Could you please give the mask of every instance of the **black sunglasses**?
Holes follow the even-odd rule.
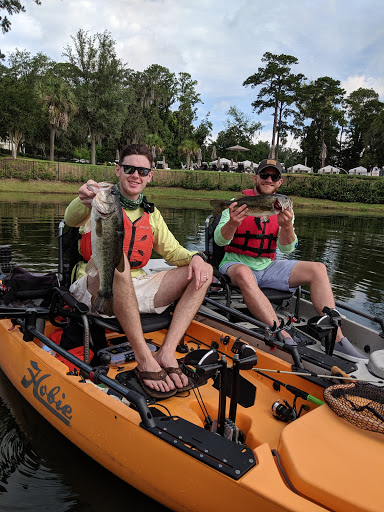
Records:
[[[271,178],[273,182],[278,182],[276,181],[280,180],[280,175],[278,174],[273,174],[266,172],[261,171],[259,174],[260,178],[264,180],[268,179],[269,176]]]
[[[132,174],[136,171],[138,172],[139,176],[144,177],[148,176],[148,175],[151,171],[151,169],[143,167],[139,167],[127,164],[122,164],[121,166],[123,169],[125,174]]]

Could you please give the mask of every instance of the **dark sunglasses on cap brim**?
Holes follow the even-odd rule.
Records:
[[[273,182],[278,182],[276,181],[280,180],[280,175],[278,174],[273,174],[266,172],[262,171],[257,175],[259,175],[261,179],[265,180],[269,177],[271,178]]]
[[[151,171],[151,169],[143,167],[139,167],[127,164],[122,164],[121,166],[123,169],[125,174],[132,174],[136,171],[138,172],[139,176],[144,177],[148,176],[148,175]]]

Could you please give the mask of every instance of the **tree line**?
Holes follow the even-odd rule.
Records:
[[[0,138],[10,140],[14,159],[20,150],[32,157],[55,159],[88,159],[92,164],[114,161],[119,150],[128,143],[146,143],[155,149],[157,159],[164,156],[171,168],[180,168],[180,162],[196,157],[200,148],[202,160],[210,161],[213,145],[219,155],[235,158],[236,154],[225,150],[236,143],[251,149],[246,154],[247,159],[257,162],[269,156],[273,156],[288,165],[303,163],[318,169],[324,162],[348,169],[356,165],[384,164],[384,106],[374,89],[360,88],[347,96],[338,81],[326,76],[310,81],[302,74],[292,72],[299,59],[285,54],[278,55],[267,52],[262,57],[262,66],[243,82],[244,87],[255,88],[256,98],[251,105],[256,115],[269,110],[273,116],[273,130],[271,142],[256,141],[263,126],[242,112],[234,105],[229,108],[223,131],[212,141],[212,125],[209,114],[202,120],[197,120],[197,108],[202,99],[198,89],[198,82],[185,72],[174,73],[156,63],[141,72],[131,69],[117,57],[116,44],[108,31],[92,35],[80,29],[63,50],[63,62],[55,62],[41,52],[33,56],[27,50],[17,50],[0,64]],[[288,134],[293,134],[299,141],[301,151],[287,148]]]

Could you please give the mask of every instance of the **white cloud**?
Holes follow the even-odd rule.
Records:
[[[348,95],[352,92],[360,88],[372,89],[379,94],[380,99],[383,100],[384,98],[384,78],[380,77],[376,78],[372,77],[368,77],[363,75],[355,75],[349,77],[345,80],[341,82],[342,88],[346,90],[346,94]]]
[[[293,67],[293,72],[302,73],[310,79],[327,76],[340,80],[347,92],[360,87],[373,87],[384,99],[384,53],[382,49],[384,38],[384,2],[380,0],[277,0],[267,5],[264,0],[192,0],[108,0],[44,0],[40,6],[30,2],[26,5],[27,12],[12,17],[12,29],[8,34],[0,35],[0,48],[5,53],[17,48],[29,50],[33,55],[40,51],[55,60],[62,60],[63,47],[72,43],[71,39],[81,27],[91,33],[109,31],[116,44],[118,55],[129,67],[141,71],[153,63],[167,67],[172,73],[187,72],[198,82],[197,89],[205,103],[199,107],[200,121],[210,110],[215,134],[222,129],[229,106],[235,105],[254,120],[262,121],[264,134],[271,129],[271,111],[267,110],[260,117],[252,112],[251,102],[256,98],[257,90],[243,87],[242,82],[262,65],[261,58],[266,51],[298,57],[299,64]]]

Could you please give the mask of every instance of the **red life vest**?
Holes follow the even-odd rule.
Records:
[[[265,222],[261,222],[260,217],[247,216],[237,229],[231,243],[225,246],[225,251],[230,253],[232,252],[249,256],[258,257],[267,257],[273,260],[276,258],[277,237],[279,229],[277,221],[277,215],[273,215]],[[256,196],[254,189],[247,189],[242,191],[243,195]]]
[[[128,260],[132,269],[141,268],[147,264],[151,256],[154,240],[153,232],[152,231],[149,220],[149,213],[145,212],[143,214],[140,218],[133,222],[132,222],[123,209],[124,231],[123,251],[127,256]],[[83,258],[87,261],[89,260],[92,254],[91,237],[91,232],[83,234],[80,243],[80,252]]]

